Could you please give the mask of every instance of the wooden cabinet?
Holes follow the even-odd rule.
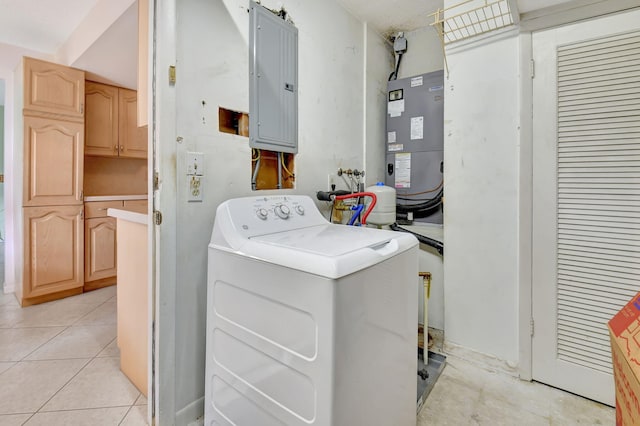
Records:
[[[147,158],[147,127],[137,127],[137,95],[135,91],[93,82],[87,82],[86,93],[86,123],[85,154],[111,157],[134,158]]]
[[[25,114],[30,114],[65,116],[69,119],[83,120],[84,115],[84,99],[85,81],[84,72],[79,70],[52,63],[30,58],[24,58],[24,106]]]
[[[122,199],[112,201],[98,201],[85,203],[85,211],[86,215],[85,222],[84,265],[85,271],[84,282],[84,290],[87,291],[115,284],[117,271],[116,270],[116,218],[107,217],[107,209],[112,208],[122,208],[123,203]]]
[[[85,281],[84,286],[85,291],[115,284],[117,279],[117,252],[116,248],[117,238],[116,218],[106,216],[109,208],[135,211],[147,214],[147,200],[113,200],[111,201],[93,201],[85,203],[85,211],[86,215],[84,227],[85,231],[84,260]]]
[[[69,206],[25,207],[23,211],[24,235],[24,275],[21,301],[23,306],[46,301],[48,296],[61,293],[65,295],[82,292],[82,288],[84,280],[83,267],[83,244],[84,238],[83,217],[83,206],[79,205]]]
[[[103,217],[99,218],[85,219],[85,282],[88,282],[110,278],[115,282],[116,272],[116,219],[111,217]]]
[[[147,214],[148,212],[148,200],[125,200],[124,202],[123,209],[126,210],[133,211],[138,213]]]
[[[87,81],[85,91],[86,115],[85,120],[86,124],[85,129],[85,155],[117,156],[119,147],[118,132],[118,110],[119,104],[117,87],[91,82]]]
[[[47,118],[24,116],[24,159],[23,206],[63,205],[82,204],[83,196],[83,139],[84,129],[81,123],[69,122]]]
[[[60,65],[25,57],[23,63],[24,73],[23,112],[22,110],[24,155],[23,170],[23,283],[16,290],[20,303],[24,306],[56,299],[82,292],[84,277],[83,169],[84,161],[84,72]]]
[[[121,157],[134,158],[147,158],[147,127],[137,127],[137,92],[125,89],[119,89],[119,137],[120,143],[119,154]]]

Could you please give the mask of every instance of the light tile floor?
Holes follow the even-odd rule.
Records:
[[[0,426],[25,425],[69,426],[146,425],[147,401],[119,369],[119,353],[116,343],[116,287],[109,287],[57,301],[21,309],[13,295],[0,294]]]
[[[119,370],[119,353],[116,344],[116,315],[115,286],[58,301],[21,309],[12,295],[0,295],[0,426],[35,425],[59,426],[145,425],[147,401]],[[443,372],[418,416],[418,425],[497,425],[615,425],[614,409],[538,383],[528,382],[477,367],[465,361],[449,356]],[[193,424],[202,425],[202,417]]]
[[[419,426],[434,425],[452,425],[456,426],[471,425],[513,426],[586,425],[615,425],[615,409],[536,382],[526,382],[502,373],[493,372],[473,365],[466,361],[448,355],[446,366],[419,414],[417,422]]]

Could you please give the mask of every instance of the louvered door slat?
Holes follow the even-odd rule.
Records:
[[[606,373],[612,372],[606,322],[638,291],[640,279],[640,32],[558,47],[557,192],[557,317],[558,321],[557,342],[558,358]]]

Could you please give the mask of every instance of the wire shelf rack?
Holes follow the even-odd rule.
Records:
[[[434,21],[429,24],[437,30],[441,42],[447,77],[449,74],[445,46],[451,43],[467,39],[517,24],[518,15],[513,13],[511,5],[516,0],[466,0],[443,9],[438,9],[428,16]],[[514,7],[514,12],[518,9]]]
[[[444,9],[439,9],[428,16],[434,20],[431,24],[438,32],[441,40],[444,45],[490,32],[502,28],[514,25],[514,21],[509,0],[467,0]]]

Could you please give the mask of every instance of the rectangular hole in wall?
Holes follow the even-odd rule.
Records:
[[[294,166],[294,154],[288,153],[283,153],[272,151],[256,149],[252,149],[251,167],[252,189],[255,190],[278,189],[278,172],[280,171],[281,175],[280,184],[282,189],[289,189],[294,188],[295,179]],[[277,166],[280,162],[280,168]]]
[[[247,113],[230,110],[219,106],[219,131],[221,132],[233,134],[248,137],[249,135],[249,117]]]

